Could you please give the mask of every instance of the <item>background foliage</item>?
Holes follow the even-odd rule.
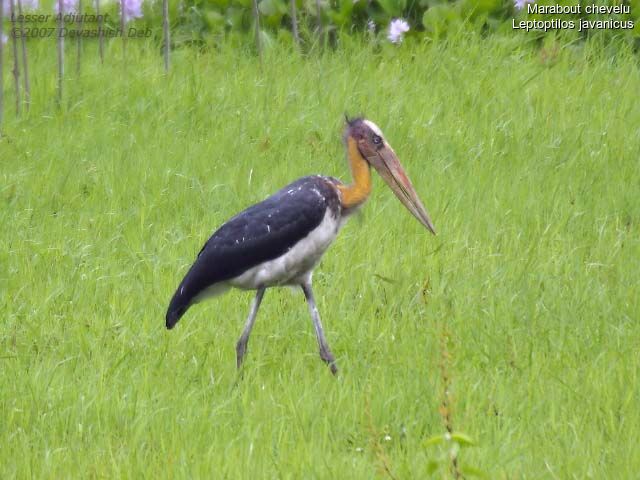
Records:
[[[276,39],[281,43],[293,43],[292,26],[292,7],[295,7],[300,44],[305,50],[322,43],[337,46],[344,35],[360,33],[375,43],[387,42],[389,26],[394,19],[405,19],[411,28],[405,36],[406,41],[432,41],[462,32],[474,32],[484,36],[497,33],[522,35],[530,39],[542,39],[549,36],[558,36],[569,42],[595,36],[606,42],[621,40],[638,48],[640,44],[640,0],[625,1],[631,8],[630,15],[556,15],[528,14],[525,7],[520,9],[510,0],[257,0],[260,22],[260,35],[263,45],[269,47]],[[196,46],[200,48],[219,47],[223,43],[238,45],[252,45],[255,21],[252,11],[252,0],[180,0],[169,2],[173,48]],[[572,19],[576,21],[580,18],[596,19],[633,20],[635,27],[630,30],[603,29],[579,32],[577,28],[572,30],[529,31],[513,30],[513,21],[532,20]],[[158,42],[162,40],[162,0],[148,0],[143,2],[143,18],[135,19],[131,25],[137,28],[149,28]],[[106,27],[119,28],[119,0],[101,0],[101,12],[107,14]],[[40,2],[38,12],[53,12],[54,0]],[[83,13],[96,13],[95,3],[84,0]],[[617,5],[618,0],[605,0],[596,2],[582,2],[582,6],[592,3],[603,5]],[[539,5],[557,4],[556,0],[538,0]],[[578,0],[559,1],[564,5],[578,4]],[[5,32],[12,28],[5,17]],[[41,24],[27,22],[27,27]]]
[[[384,40],[388,26],[394,18],[405,18],[411,27],[408,37],[435,39],[460,31],[474,31],[484,35],[498,32],[505,33],[512,31],[512,19],[578,19],[577,15],[530,15],[516,7],[513,2],[502,0],[318,0],[291,0],[295,3],[303,38],[310,42],[316,41],[314,36],[320,23],[331,41],[342,35],[356,31],[367,32],[376,39]],[[183,41],[194,41],[205,44],[217,42],[238,32],[248,32],[254,27],[251,12],[251,0],[186,0],[180,6],[178,14],[179,38]],[[291,22],[291,2],[287,0],[260,0],[258,4],[263,28],[262,34],[267,40],[274,36],[290,39]],[[589,32],[567,31],[558,32],[551,29],[546,35],[558,33],[569,39],[584,38],[588,35],[597,35],[609,40],[617,37],[633,41],[640,35],[640,0],[630,0],[631,15],[581,15],[593,19],[632,19],[636,25],[632,31],[610,30],[593,30]],[[539,30],[528,33],[532,37],[543,37],[545,33]],[[594,2],[603,5],[614,5],[619,2],[613,0]],[[540,0],[539,4],[556,4],[551,0]],[[576,4],[576,1],[565,1],[560,4]],[[373,23],[375,31],[370,31]]]

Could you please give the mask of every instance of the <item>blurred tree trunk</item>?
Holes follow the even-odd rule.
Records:
[[[316,0],[317,19],[318,33],[321,45],[322,43],[323,45],[323,29],[324,31],[323,24],[321,15],[321,11],[320,0]]]
[[[256,47],[259,55],[260,63],[262,63],[262,47],[260,35],[260,22],[259,17],[258,0],[253,0],[253,13],[255,25],[255,37]]]
[[[11,36],[13,55],[13,73],[15,86],[16,108],[16,116],[20,115],[21,111],[21,104],[20,83],[19,79],[20,75],[20,71],[18,55],[17,40],[17,32],[15,14],[15,7],[14,0],[9,0],[10,8],[10,16],[12,28]]]
[[[120,27],[122,38],[122,44],[123,64],[126,69],[126,63],[125,59],[126,51],[126,46],[125,23],[125,0],[120,0]]]
[[[57,45],[58,74],[58,82],[57,102],[60,107],[62,102],[63,90],[64,64],[64,39],[62,35],[63,25],[63,4],[62,0],[57,0],[58,6],[58,17],[57,28],[58,32]]]
[[[28,64],[26,44],[26,38],[24,32],[24,19],[22,16],[22,0],[17,1],[19,20],[20,26],[21,46],[24,88],[25,102],[25,106],[27,111],[29,111],[30,105],[30,83],[28,69]]]
[[[4,4],[3,0],[0,0],[0,133],[3,120],[4,106],[4,61],[3,63],[4,55],[4,47],[2,42],[4,31],[3,32],[4,9]]]
[[[300,45],[300,41],[298,27],[296,7],[296,0],[290,0],[291,6],[291,11],[292,31],[295,43],[299,46]]]
[[[78,77],[80,75],[81,67],[82,44],[82,35],[77,35],[77,54],[76,73]],[[82,9],[82,0],[78,0],[78,13],[80,16],[80,20],[78,28],[79,31],[82,31],[83,26]]]
[[[103,33],[102,29],[103,23],[102,17],[100,13],[100,0],[96,0],[96,14],[98,18],[98,25],[99,47],[99,52],[101,63],[102,65],[104,62],[104,42]]]
[[[168,0],[163,0],[163,21],[164,43],[164,63],[165,73],[168,74],[170,66],[170,36],[169,19],[169,15]]]

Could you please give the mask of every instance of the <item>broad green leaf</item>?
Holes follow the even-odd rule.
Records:
[[[245,25],[245,14],[246,10],[235,7],[230,7],[225,13],[226,24],[235,29],[240,30],[246,27],[249,24]]]
[[[222,14],[215,10],[207,10],[204,16],[206,22],[208,27],[213,30],[219,29],[224,27],[225,22],[225,18]]]
[[[433,7],[437,5],[446,4],[446,0],[419,0],[419,4],[421,8],[429,7]]]
[[[207,0],[204,5],[205,9],[208,11],[210,11],[214,9],[222,10],[226,9],[229,5],[230,4],[230,0]]]
[[[287,7],[282,0],[261,0],[258,5],[258,8],[261,14],[267,16],[281,16],[287,13]]]
[[[423,446],[428,447],[434,445],[441,444],[445,442],[445,438],[444,435],[437,435],[431,437],[424,441]]]
[[[354,4],[353,0],[340,0],[337,10],[332,10],[329,15],[334,24],[340,27],[349,24],[351,20],[352,13],[354,8]]]
[[[391,17],[401,17],[406,6],[406,0],[378,0],[378,3],[387,15]]]
[[[461,5],[461,13],[466,18],[473,18],[480,15],[493,13],[499,11],[502,6],[501,0],[462,0]]]
[[[467,446],[475,446],[476,444],[474,440],[470,437],[463,433],[455,432],[451,434],[451,440],[457,443],[462,447]]]
[[[232,5],[239,6],[250,9],[252,6],[252,0],[230,0],[232,1]]]
[[[427,10],[423,16],[423,24],[427,32],[438,36],[446,33],[449,28],[454,24],[460,24],[462,20],[454,5],[437,5]]]

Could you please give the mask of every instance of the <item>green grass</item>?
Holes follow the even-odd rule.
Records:
[[[460,466],[480,468],[490,478],[635,478],[640,467],[639,289],[640,267],[640,103],[636,100],[640,74],[636,56],[587,45],[563,45],[552,62],[517,37],[459,40],[434,46],[405,45],[376,52],[355,42],[335,52],[303,58],[278,48],[268,52],[262,70],[254,57],[228,47],[207,54],[175,51],[171,77],[163,78],[161,57],[149,46],[130,41],[128,69],[123,70],[118,42],[111,44],[104,67],[89,48],[81,77],[74,80],[73,50],[69,49],[65,105],[55,108],[54,42],[32,43],[33,106],[29,115],[15,119],[9,89],[0,148],[0,314],[0,478],[370,478],[384,475],[384,463],[396,478],[421,478],[443,451],[424,442],[446,430],[438,408],[443,400],[442,362],[450,381],[452,427],[474,438],[478,445],[459,452]],[[349,178],[340,139],[343,113],[362,113],[379,124],[406,167],[440,234],[433,238],[407,213],[378,177],[370,203],[344,229],[315,272],[315,291],[329,340],[342,373],[335,379],[321,362],[302,292],[286,289],[268,290],[253,333],[242,379],[235,373],[235,347],[252,295],[236,291],[193,308],[171,333],[164,329],[164,315],[170,296],[209,234],[233,214],[302,175],[320,173]],[[434,476],[450,476],[444,466]]]

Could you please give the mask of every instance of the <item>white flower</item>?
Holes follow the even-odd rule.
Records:
[[[62,3],[62,14],[76,13],[78,8],[78,0],[62,0],[61,5]],[[59,10],[60,3],[59,0],[54,0],[54,12],[57,14],[61,13]]]
[[[375,23],[372,19],[369,19],[367,23],[367,30],[371,33],[375,33],[376,28],[376,24]]]
[[[143,15],[142,10],[142,6],[143,0],[124,0],[124,22],[127,23],[131,20],[135,18],[141,18]],[[122,6],[122,3],[119,5]]]
[[[27,10],[29,11],[36,10],[39,6],[39,0],[21,0],[21,6],[23,11]],[[4,8],[4,14],[5,18],[9,17],[11,5],[10,4],[10,0],[3,0]],[[14,0],[14,10],[17,16],[18,8],[18,0]]]
[[[3,33],[2,35],[1,42],[2,44],[6,44],[8,41],[8,37],[7,35]]]
[[[529,3],[535,3],[536,0],[514,0],[514,7],[518,10],[522,10],[528,2]]]
[[[403,36],[405,32],[409,31],[410,28],[408,23],[403,19],[393,19],[389,26],[389,30],[387,38],[393,43],[401,43],[403,40]]]
[[[25,10],[35,10],[39,8],[39,1],[37,0],[22,0],[22,9]],[[17,0],[15,0],[15,4],[17,5]]]

